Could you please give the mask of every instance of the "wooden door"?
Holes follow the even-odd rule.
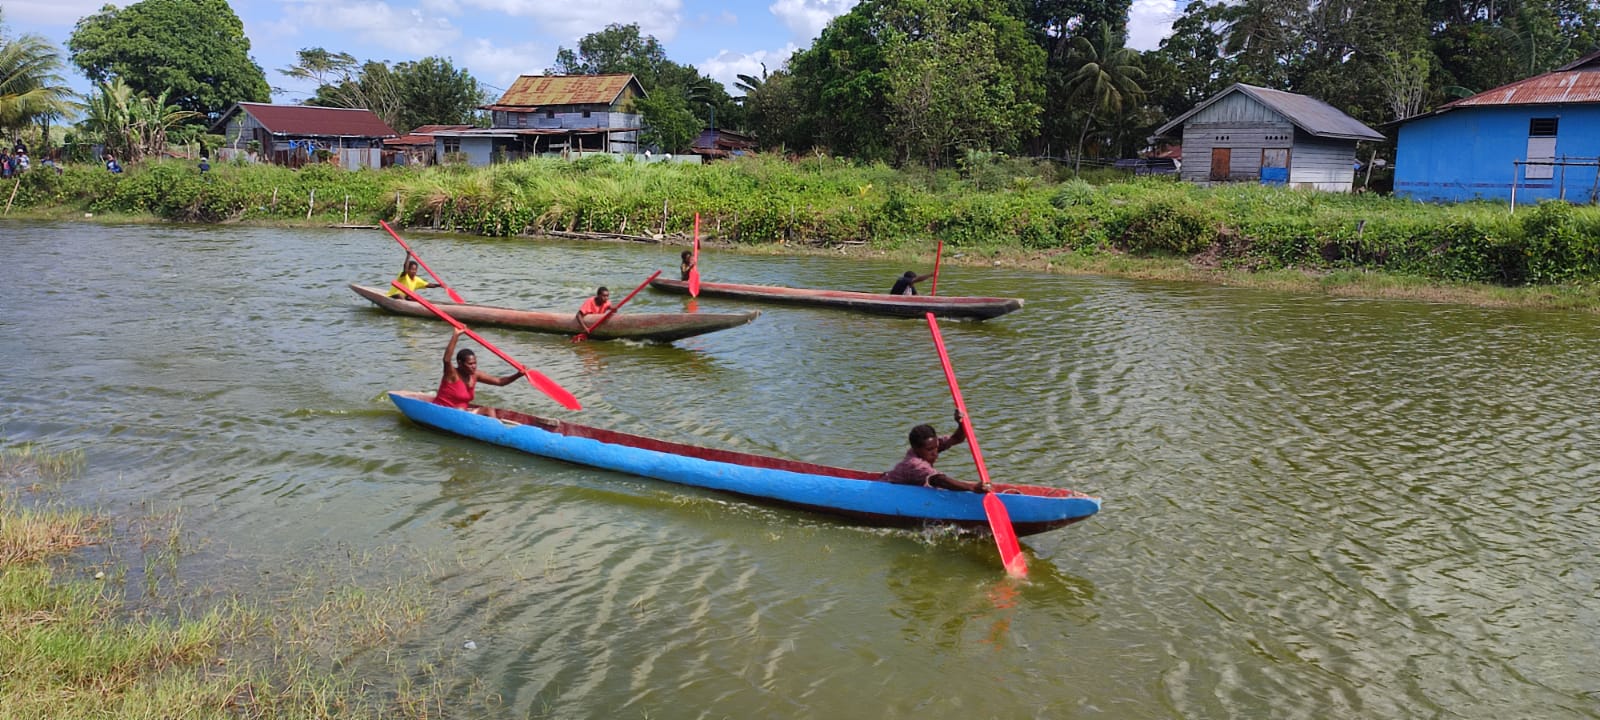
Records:
[[[1211,163],[1209,175],[1209,181],[1227,181],[1230,176],[1231,150],[1227,148],[1213,148],[1211,154]]]

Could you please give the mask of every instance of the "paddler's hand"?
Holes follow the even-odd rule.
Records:
[[[953,412],[953,416],[955,423],[959,426],[961,425],[964,418],[964,414],[958,409]]]
[[[981,494],[986,493],[992,493],[992,484],[987,482],[979,482],[975,487],[975,491]]]

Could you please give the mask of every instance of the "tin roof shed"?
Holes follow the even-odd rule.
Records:
[[[611,105],[623,100],[630,88],[635,95],[642,97],[646,95],[642,86],[632,73],[605,75],[545,76],[524,75],[519,77],[495,104],[484,107],[491,110],[518,109],[557,105]]]
[[[213,126],[213,132],[220,132],[238,112],[247,113],[269,132],[275,135],[384,138],[394,137],[398,134],[370,110],[291,105],[277,105],[249,102],[238,102],[220,116]]]
[[[1240,83],[1236,83],[1161,127],[1155,134],[1159,137],[1169,136],[1170,132],[1181,127],[1190,118],[1226,97],[1236,93],[1242,93],[1283,116],[1302,131],[1317,137],[1354,140],[1385,140],[1384,136],[1329,104],[1318,99],[1303,95]]]

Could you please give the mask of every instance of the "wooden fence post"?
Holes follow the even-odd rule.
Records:
[[[310,220],[314,207],[315,199],[315,190],[313,187],[310,191],[308,202],[308,208],[305,219]]]

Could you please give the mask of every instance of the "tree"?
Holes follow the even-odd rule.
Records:
[[[355,57],[347,53],[334,53],[320,47],[300,49],[297,53],[297,64],[278,70],[279,73],[292,78],[314,81],[319,87],[344,81],[350,79],[358,64]]]
[[[355,74],[347,74],[340,82],[320,86],[315,95],[304,102],[308,105],[330,107],[368,109],[393,128],[399,123],[403,105],[400,84],[395,72],[384,62],[370,60],[363,63]]]
[[[80,126],[89,136],[100,138],[107,150],[129,161],[137,161],[147,156],[158,155],[166,149],[169,134],[184,123],[199,117],[199,113],[182,109],[168,102],[165,93],[153,98],[140,96],[119,77],[100,85],[82,106],[85,116]]]
[[[30,34],[11,39],[0,33],[0,130],[15,132],[35,122],[45,122],[63,116],[72,105],[70,100],[73,94],[60,75],[62,64],[58,50],[42,37]]]
[[[579,75],[629,73],[635,75],[648,91],[657,85],[663,72],[671,62],[667,57],[664,49],[654,36],[641,35],[639,25],[635,23],[623,24],[612,23],[600,31],[589,34],[580,39],[576,52],[563,46],[558,49],[555,67],[550,70],[551,74]]]
[[[1074,68],[1067,80],[1067,90],[1070,96],[1085,106],[1082,129],[1078,141],[1078,151],[1074,161],[1075,172],[1079,169],[1085,140],[1096,113],[1120,114],[1126,107],[1131,107],[1144,93],[1137,81],[1145,76],[1138,64],[1138,53],[1125,47],[1109,27],[1102,25],[1096,42],[1081,35],[1073,39]]]
[[[701,130],[702,126],[682,94],[669,92],[659,92],[653,95],[635,100],[634,105],[643,117],[645,127],[641,134],[643,143],[655,146],[666,152],[682,152],[688,147]]]
[[[484,94],[477,80],[464,69],[457,70],[447,58],[429,57],[418,61],[401,63],[393,69],[401,104],[395,129],[403,132],[427,124],[470,124],[480,105],[484,104]]]
[[[143,0],[121,9],[107,4],[99,13],[80,19],[68,41],[72,61],[92,82],[99,83],[120,77],[138,96],[155,96],[170,92],[171,101],[183,109],[215,117],[238,101],[268,102],[271,93],[263,71],[248,55],[250,44],[240,20],[225,0]]]
[[[897,32],[891,37],[886,55],[887,107],[891,132],[904,160],[917,157],[933,169],[954,158],[958,150],[984,150],[1016,147],[1022,134],[1036,129],[1039,107],[1018,99],[1013,76],[1007,72],[996,52],[998,31],[987,22],[977,21],[959,25],[951,0],[930,0],[919,14],[917,38]]]
[[[906,147],[882,131],[893,122],[888,105],[892,82],[901,82],[901,100],[908,100],[914,71],[891,67],[890,50],[900,52],[894,62],[939,65],[933,58],[944,55],[940,43],[969,43],[972,32],[991,32],[987,46],[961,45],[975,54],[974,65],[992,73],[998,98],[1007,98],[1002,111],[1016,111],[1026,133],[1036,124],[1043,93],[1044,52],[1029,37],[1027,28],[1007,4],[975,0],[863,0],[847,13],[833,19],[811,48],[796,53],[788,63],[803,109],[802,124],[815,130],[809,145],[821,145],[863,159],[888,159]],[[1016,134],[1007,129],[986,144],[1004,149],[1016,145]],[[901,44],[927,41],[930,45],[907,49]],[[986,88],[968,87],[969,93],[986,93]],[[950,97],[930,86],[927,91]],[[929,31],[945,33],[935,39]],[[913,106],[901,105],[902,112]]]

